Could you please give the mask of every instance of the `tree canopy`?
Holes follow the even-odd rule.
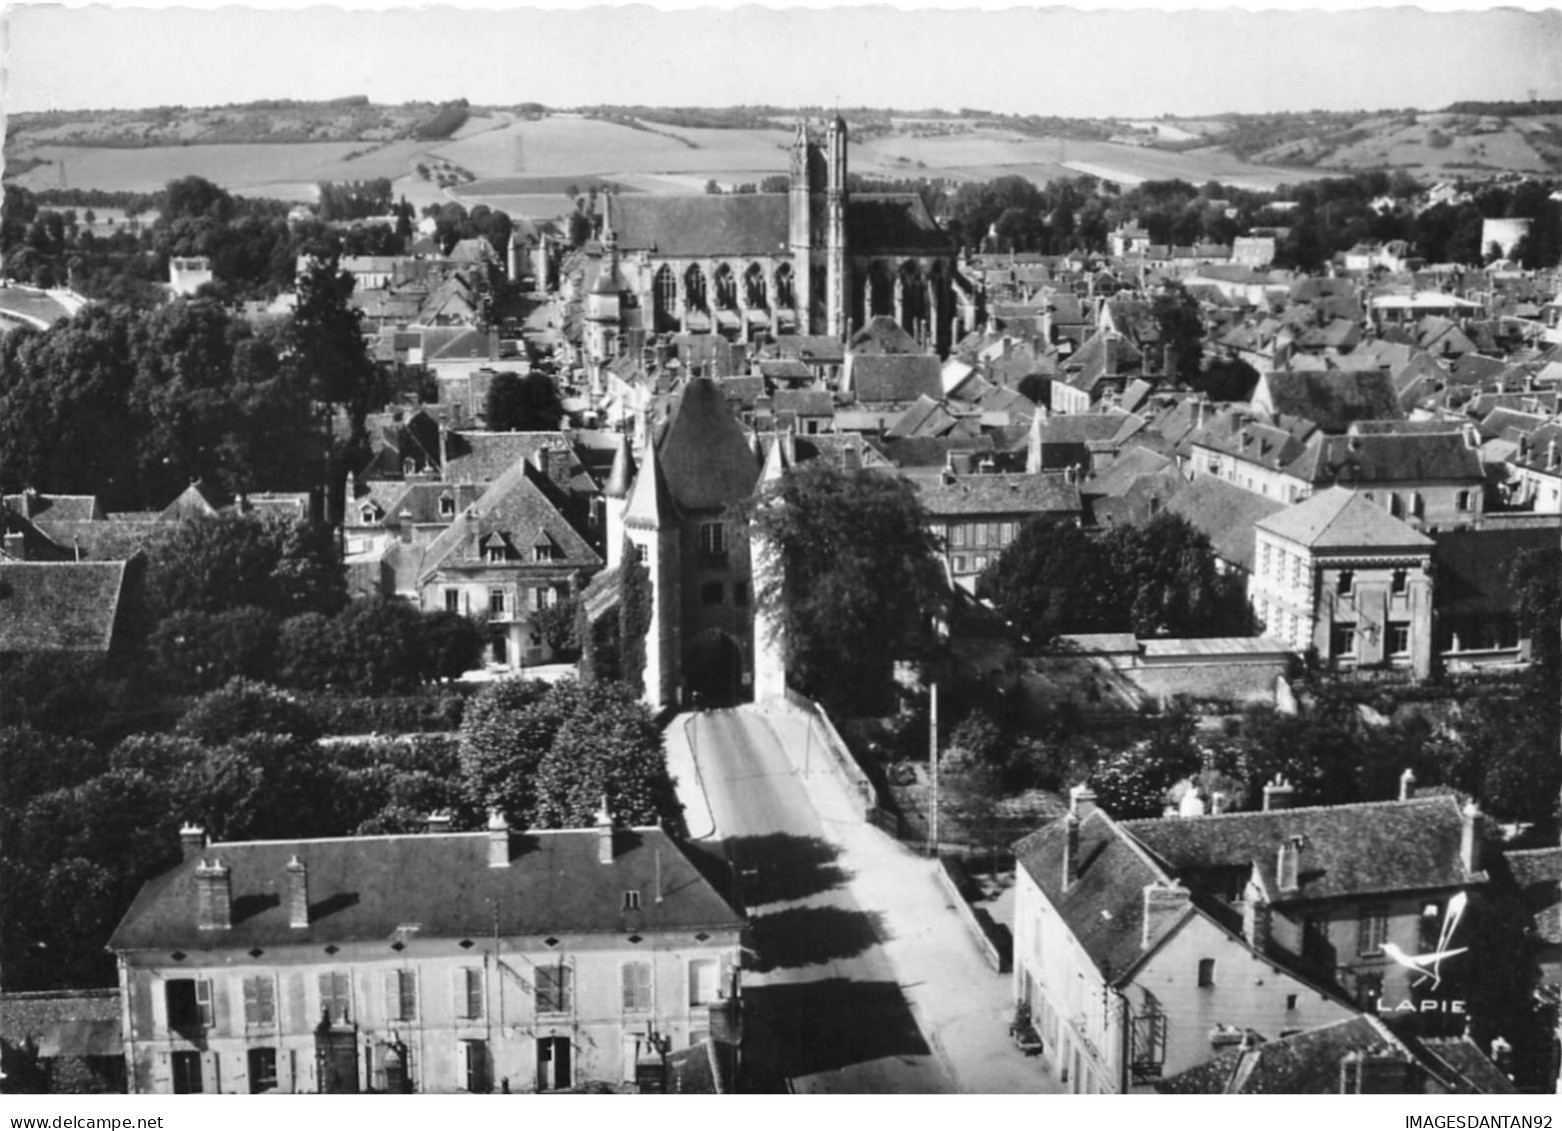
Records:
[[[943,592],[937,541],[913,486],[901,478],[864,470],[846,471],[819,460],[796,469],[765,490],[753,510],[756,533],[756,576],[764,553],[775,553],[777,567],[759,587],[757,602],[773,616],[791,680],[799,688],[833,708],[851,713],[885,705],[894,661],[920,658],[927,648],[926,628]]]
[[[491,381],[486,403],[486,424],[490,431],[553,431],[558,429],[565,414],[556,386],[548,374],[537,372],[522,375],[510,372],[500,372]]]

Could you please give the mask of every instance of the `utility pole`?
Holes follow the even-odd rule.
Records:
[[[930,851],[933,856],[937,857],[939,850],[939,766],[938,719],[938,686],[936,681],[930,685],[930,716],[929,749],[931,788]]]

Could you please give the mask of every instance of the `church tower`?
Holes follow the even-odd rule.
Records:
[[[826,255],[826,331],[830,336],[844,340],[848,333],[849,290],[846,215],[848,199],[847,182],[847,155],[848,135],[845,121],[837,114],[829,123],[826,134],[826,168],[827,184],[825,197]]]
[[[800,117],[791,151],[789,194],[789,242],[800,331],[804,333],[817,332],[812,320],[817,288],[823,282],[815,278],[812,253],[815,243],[812,173],[811,166],[817,163],[812,153],[808,129],[804,120]]]

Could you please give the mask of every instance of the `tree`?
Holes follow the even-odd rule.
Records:
[[[548,375],[538,372],[521,375],[509,372],[494,375],[490,385],[486,403],[486,424],[490,431],[552,431],[557,430],[565,414],[556,386]]]
[[[526,826],[533,821],[537,808],[536,780],[539,767],[563,721],[558,701],[551,699],[546,683],[508,679],[490,684],[470,701],[462,720],[459,743],[462,793],[469,804],[480,811],[494,808],[505,814],[512,825]]]
[[[604,802],[617,822],[630,825],[666,824],[676,831],[683,828],[682,809],[668,771],[661,735],[648,708],[622,683],[600,682],[588,685],[569,680],[555,687],[549,696],[562,719],[550,747],[537,768],[537,825],[546,828],[579,828],[592,826]]]
[[[1159,719],[1150,738],[1144,742],[1114,755],[1099,764],[1090,775],[1089,782],[1103,808],[1113,816],[1120,819],[1162,816],[1172,785],[1198,772],[1201,764],[1200,752],[1194,740],[1196,720],[1188,711],[1177,709]]]
[[[378,366],[369,358],[360,327],[360,312],[349,304],[355,281],[350,272],[341,271],[335,258],[315,258],[298,282],[297,301],[291,323],[291,341],[300,370],[317,400],[344,408],[351,425],[347,445],[348,453],[367,453],[366,416],[383,403],[385,378]]]
[[[1112,630],[1122,619],[1107,605],[1100,581],[1108,565],[1099,543],[1073,522],[1043,517],[1023,524],[1011,544],[979,575],[977,596],[991,601],[1008,621],[1038,643],[1048,643],[1063,634]]]
[[[1240,634],[1245,628],[1245,596],[1236,577],[1220,574],[1208,537],[1178,515],[1163,511],[1143,527],[1114,527],[1102,540],[1108,562],[1107,579],[1112,583],[1108,603],[1120,613],[1126,612],[1131,630],[1138,636],[1198,637]]]
[[[885,706],[894,661],[920,658],[926,651],[925,626],[942,594],[942,576],[937,557],[938,544],[913,487],[902,479],[863,470],[845,472],[821,460],[798,468],[767,488],[752,510],[756,535],[775,556],[777,567],[760,586],[756,601],[773,617],[791,680],[800,688],[836,710],[850,713]]]
[[[1239,358],[1217,358],[1209,360],[1202,372],[1193,383],[1194,387],[1214,401],[1247,401],[1252,395],[1257,385],[1260,375],[1254,367]]]
[[[228,512],[181,522],[149,546],[146,582],[149,604],[156,615],[169,615],[178,611],[216,613],[236,608],[255,607],[281,618],[308,611],[335,612],[345,599],[345,579],[330,530],[278,517]]]
[[[1198,303],[1179,282],[1164,285],[1152,300],[1152,315],[1157,325],[1160,346],[1164,354],[1164,371],[1166,376],[1184,386],[1196,386],[1199,380],[1204,331]]]
[[[217,690],[202,696],[180,720],[175,733],[211,746],[220,746],[242,737],[257,734],[285,735],[312,742],[319,736],[319,726],[307,708],[294,697],[273,686],[236,677]]]
[[[168,687],[180,690],[198,690],[215,687],[237,676],[268,680],[275,674],[278,639],[278,620],[259,608],[244,607],[213,613],[178,611],[162,619],[148,638],[148,650],[158,676]]]

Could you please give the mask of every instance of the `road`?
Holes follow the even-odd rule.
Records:
[[[882,920],[854,900],[838,847],[827,838],[818,813],[775,736],[759,714],[721,710],[674,721],[691,742],[719,839],[718,847],[736,871],[743,906],[751,919],[753,952],[746,961],[745,986],[749,1030],[745,1040],[748,1086],[780,1090],[785,1079],[798,1092],[915,1093],[955,1091],[954,1081],[923,1038],[885,949]]]

